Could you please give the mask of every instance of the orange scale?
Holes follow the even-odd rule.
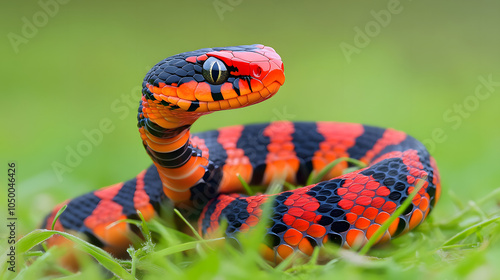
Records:
[[[248,105],[248,97],[246,96],[239,96],[236,98],[241,105],[242,106]],[[241,87],[241,79],[240,82],[240,90],[241,94],[247,94],[251,91],[247,88],[249,87]]]
[[[419,205],[417,206],[424,212],[426,212],[428,210],[429,204],[429,200],[426,198],[422,198],[422,200],[421,200]]]
[[[103,200],[112,200],[118,193],[123,185],[123,183],[118,183],[116,184],[103,189],[95,191],[94,194],[94,195]]]
[[[363,191],[364,185],[362,184],[356,184],[358,183],[351,185],[348,189],[349,191],[353,193],[357,193],[361,191],[362,189]]]
[[[421,210],[420,209],[416,209],[414,210],[409,222],[409,226],[410,230],[416,227],[422,222],[423,218],[423,214]]]
[[[295,147],[294,144],[287,142],[282,144],[282,151],[281,155],[291,155],[295,153],[294,150]]]
[[[390,194],[390,190],[387,187],[383,186],[381,187],[376,190],[376,194],[379,196],[387,196]]]
[[[160,94],[162,93],[162,89],[158,87],[154,86],[153,89],[152,93],[155,94]],[[158,100],[161,98],[155,98]]]
[[[228,101],[226,100],[221,100],[219,101],[220,107],[222,110],[226,110],[230,108],[231,108],[231,107]]]
[[[373,224],[369,226],[366,232],[366,236],[369,240],[373,235],[381,226],[377,224]]]
[[[302,197],[298,199],[294,204],[294,206],[299,207],[303,206],[311,200],[307,197]]]
[[[363,216],[368,219],[372,220],[376,217],[379,212],[380,211],[376,208],[372,207],[368,207],[363,213]]]
[[[259,247],[259,251],[261,256],[268,261],[273,262],[275,261],[275,254],[274,250],[273,250],[267,246],[263,244],[260,244]]]
[[[338,188],[337,190],[337,194],[340,196],[342,196],[347,193],[348,189],[347,191],[347,188]]]
[[[161,102],[159,101],[162,100],[160,93],[162,92],[159,93],[153,93],[153,95],[156,100],[153,100],[153,103],[157,104]]]
[[[359,205],[354,205],[356,206],[352,207],[351,212],[352,212],[358,215],[361,215],[365,209],[364,207]]]
[[[307,234],[313,237],[318,238],[323,237],[326,233],[326,228],[320,225],[316,224],[312,224],[307,231]]]
[[[295,201],[289,198],[285,200],[283,204],[287,206],[291,206],[293,205]]]
[[[409,184],[413,184],[415,182],[415,178],[412,176],[408,175],[407,177],[407,181]]]
[[[371,206],[376,207],[374,208],[379,208],[385,203],[385,199],[384,199],[380,197],[375,197],[372,201]]]
[[[250,226],[254,226],[258,224],[259,220],[259,218],[258,217],[254,215],[250,215],[246,220],[246,221],[244,222]]]
[[[249,225],[245,224],[242,224],[239,229],[241,232],[245,232],[249,231],[250,228]]]
[[[249,203],[247,207],[254,208],[260,205],[258,204],[260,203],[258,203],[254,201],[253,201]]]
[[[316,215],[314,212],[309,211],[305,211],[302,215],[301,218],[311,222],[315,219]]]
[[[420,170],[415,168],[411,168],[409,173],[414,176],[417,177],[420,175]]]
[[[206,54],[202,54],[204,55],[201,55],[195,58],[199,61],[204,61],[208,58]]]
[[[190,106],[191,106],[192,102],[188,100],[184,100],[182,99],[177,103],[177,107],[178,106],[182,109],[187,111]]]
[[[372,198],[365,196],[361,196],[357,198],[356,201],[357,204],[366,206],[370,205],[371,201],[372,203]]]
[[[300,231],[305,231],[309,228],[310,224],[311,223],[302,219],[296,219],[291,226],[296,229]]]
[[[343,147],[339,145],[340,146],[335,146],[333,147],[333,151],[338,154],[341,154],[346,151],[345,147]],[[343,164],[345,164],[344,162]]]
[[[323,216],[321,215],[317,215],[314,220],[313,222],[315,223],[319,223],[319,222]]]
[[[425,181],[422,187],[419,191],[418,193],[421,195],[425,195],[427,187],[428,187],[428,183],[429,182]]]
[[[354,202],[350,200],[344,199],[342,199],[342,200],[338,202],[338,207],[339,205],[342,209],[347,210],[352,208],[354,204]]]
[[[350,192],[346,194],[343,197],[343,199],[353,200],[357,198],[359,196],[355,193],[352,193]]]
[[[195,80],[191,81],[186,83],[184,83],[177,88],[177,96],[182,99],[189,100],[193,101],[196,100],[195,95],[195,89],[197,88],[198,84]]]
[[[224,99],[227,100],[232,98],[236,98],[238,95],[234,89],[232,83],[227,83],[227,82],[221,85],[221,94],[222,94]]]
[[[229,105],[230,103],[231,108],[237,108],[241,107],[241,105],[236,98],[231,98],[233,99],[228,99]]]
[[[399,224],[400,218],[398,218],[394,220],[391,224],[388,229],[389,234],[393,237],[395,232],[396,232],[397,229]]]
[[[264,88],[264,86],[261,81],[255,79],[251,79],[251,84],[250,82],[251,87],[254,92],[259,91]]]
[[[254,210],[253,213],[255,215],[259,217],[261,216],[263,211],[262,208],[258,208]]]
[[[312,255],[314,249],[309,241],[305,238],[303,238],[299,243],[298,247],[300,251],[307,255]]]
[[[365,176],[360,174],[358,174],[355,178],[355,180],[354,178],[355,183],[363,184],[367,183],[370,178],[370,177]]]
[[[285,242],[292,246],[295,246],[299,244],[303,237],[303,234],[299,231],[293,228],[290,228],[284,233],[283,238]]]
[[[356,220],[358,216],[356,214],[352,213],[347,213],[345,217],[345,218],[350,224],[354,224],[354,223]]]
[[[323,237],[322,244],[326,244],[328,241],[328,235],[326,235]]]
[[[390,215],[388,213],[384,212],[381,212],[376,216],[375,221],[376,223],[381,225],[382,224],[388,219],[389,219]]]
[[[382,210],[391,214],[394,212],[397,206],[394,202],[390,201],[388,201],[382,206]]]
[[[364,190],[359,194],[362,196],[374,197],[375,196],[375,192],[370,190]]]
[[[377,182],[373,180],[374,181],[370,181],[366,183],[365,188],[368,190],[374,190],[378,188],[379,188],[380,184],[380,183]]]
[[[212,102],[210,102],[208,103],[208,107],[209,111],[217,111],[221,110],[220,103],[216,101]]]
[[[194,95],[196,100],[203,101],[214,101],[211,92],[210,85],[207,83],[199,83],[194,91]]]
[[[180,191],[180,192],[163,187],[163,191],[168,198],[175,202],[183,202],[189,200],[191,194],[190,191]]]
[[[264,98],[269,98],[271,93],[267,88],[263,88],[263,89],[259,91],[260,95]]]
[[[308,203],[303,206],[303,209],[307,211],[316,211],[319,207],[320,206],[318,202],[317,201],[313,201]]]
[[[356,227],[359,229],[365,230],[366,229],[370,226],[371,222],[371,221],[363,217],[359,217],[356,222],[355,224],[355,228]]]
[[[346,235],[346,241],[350,247],[352,247],[359,244],[360,245],[363,243],[364,239],[364,232],[360,230],[354,229],[352,229],[348,231]]]
[[[270,143],[267,147],[268,152],[272,153],[276,153],[280,151],[281,150],[281,146],[277,143]]]
[[[282,244],[278,246],[276,250],[280,257],[284,259],[291,255],[294,251],[290,246],[283,244]]]
[[[291,216],[299,217],[304,213],[304,209],[297,207],[292,207],[288,210],[288,214],[293,215]]]
[[[344,185],[350,185],[354,183],[354,180],[350,179],[346,179],[344,182]]]

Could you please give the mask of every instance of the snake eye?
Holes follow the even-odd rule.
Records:
[[[228,78],[229,77],[229,73],[225,64],[220,60],[214,57],[209,57],[204,63],[203,65],[202,74],[208,83],[216,85],[224,83]]]

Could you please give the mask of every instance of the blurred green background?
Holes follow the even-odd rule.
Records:
[[[498,127],[500,100],[500,37],[498,33],[500,1],[354,1],[251,1],[247,0],[167,1],[67,1],[43,0],[39,1],[3,1],[1,5],[1,59],[0,78],[3,130],[0,144],[3,169],[0,173],[6,187],[7,162],[16,161],[19,234],[24,234],[35,227],[56,203],[100,187],[129,179],[151,163],[144,151],[136,127],[136,115],[139,97],[139,87],[146,72],[161,59],[177,53],[207,47],[260,43],[271,46],[281,55],[285,65],[286,83],[275,97],[259,105],[234,111],[221,112],[202,118],[192,130],[199,131],[230,125],[272,121],[277,119],[358,122],[402,130],[425,142],[439,163],[444,193],[434,215],[443,219],[455,211],[449,192],[453,191],[464,202],[484,196],[499,185],[500,131]],[[95,131],[103,120],[112,124],[74,167],[68,164],[68,155],[86,140],[85,132]],[[54,168],[57,163],[69,167],[58,176]],[[486,87],[479,77],[489,80]],[[480,99],[474,95],[479,86]],[[2,209],[0,218],[7,214]]]

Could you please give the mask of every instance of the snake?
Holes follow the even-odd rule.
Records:
[[[146,75],[142,84],[142,93],[137,116],[139,133],[146,151],[154,163],[130,180],[93,191],[57,205],[45,219],[41,228],[77,233],[117,257],[126,257],[132,235],[141,234],[136,225],[124,222],[116,222],[126,219],[139,219],[138,210],[146,221],[159,216],[165,205],[172,205],[185,216],[197,220],[197,229],[202,237],[211,238],[222,231],[227,240],[238,241],[241,235],[265,222],[265,236],[259,250],[264,258],[272,262],[279,262],[295,253],[310,256],[315,248],[330,242],[346,248],[353,248],[367,243],[381,227],[412,193],[416,192],[411,202],[375,242],[382,243],[405,233],[421,224],[436,205],[441,191],[439,174],[435,160],[421,142],[401,131],[360,124],[327,121],[307,122],[277,121],[266,123],[231,126],[192,134],[191,127],[199,117],[213,112],[250,106],[274,96],[285,81],[283,61],[273,48],[259,44],[214,48],[205,48],[173,55],[159,62]],[[246,195],[244,184],[268,186],[277,180],[305,186],[272,194]],[[309,176],[317,174],[330,163],[341,158],[352,158],[367,165],[355,171],[351,162],[342,161],[324,174],[319,183],[306,185]],[[63,243],[61,236],[54,236],[48,240],[49,247]],[[264,205],[270,204],[270,215],[265,215]],[[308,99],[315,98],[312,94],[301,98]],[[57,216],[63,205],[65,210]]]

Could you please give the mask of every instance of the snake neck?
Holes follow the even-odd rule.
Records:
[[[138,126],[144,147],[156,166],[162,182],[165,194],[177,203],[188,201],[191,195],[189,189],[202,179],[209,165],[208,156],[203,154],[202,150],[191,140],[190,133],[191,126],[200,116],[204,114],[181,111],[146,98],[143,95],[138,114]]]

